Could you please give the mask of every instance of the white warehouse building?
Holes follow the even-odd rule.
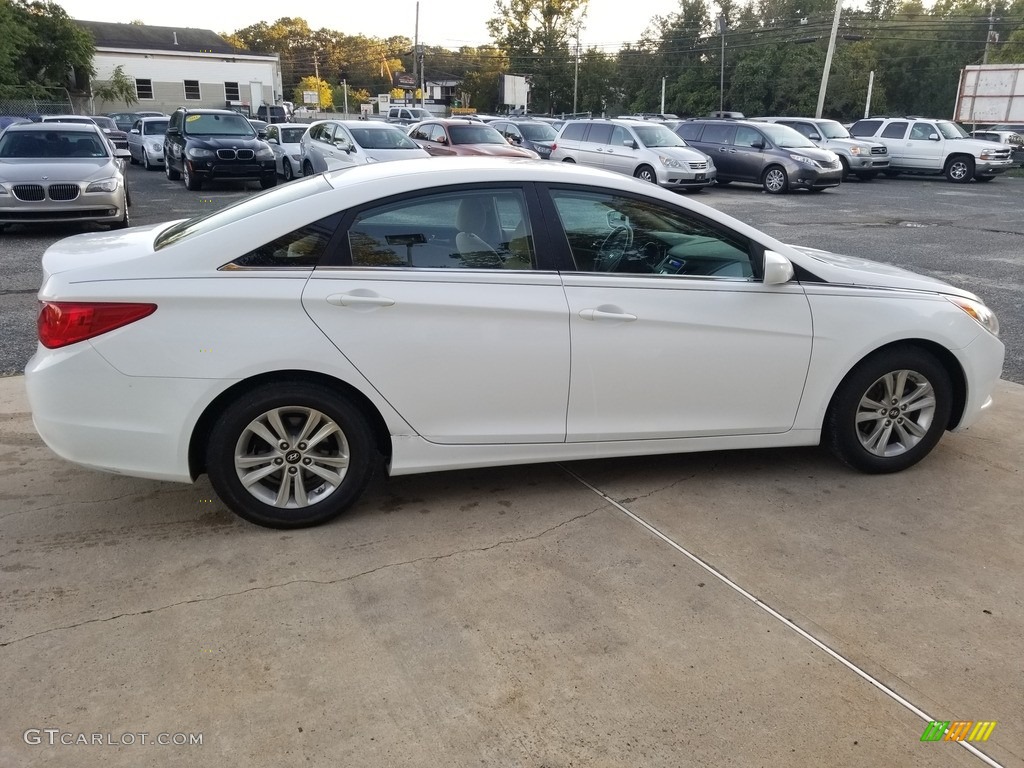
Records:
[[[148,110],[170,113],[179,106],[235,109],[254,116],[260,104],[277,104],[282,100],[282,77],[279,57],[275,54],[257,54],[237,49],[213,31],[193,28],[178,28],[75,20],[93,35],[95,46],[93,83],[109,82],[116,67],[121,66],[124,73],[134,81],[138,102],[127,109]],[[125,102],[105,102],[92,97],[88,109],[94,113],[125,111]]]

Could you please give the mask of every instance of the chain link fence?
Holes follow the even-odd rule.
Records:
[[[45,90],[32,90],[25,88],[14,87],[6,90],[0,97],[0,115],[29,117],[34,115],[73,114],[78,112],[69,91],[64,88],[56,88]]]

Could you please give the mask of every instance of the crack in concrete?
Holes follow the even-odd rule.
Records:
[[[134,496],[140,495],[139,491],[107,499],[85,500],[72,500],[37,508],[25,509],[0,515],[0,520],[4,520],[10,517],[31,512],[45,511],[71,505],[96,504],[117,501]]]
[[[586,518],[599,511],[608,508],[608,504],[602,504],[589,511],[573,516],[534,535],[511,539],[503,539],[486,546],[456,550],[445,554],[425,556],[405,561],[384,564],[358,573],[330,580],[304,579],[294,579],[281,583],[254,587],[207,597],[192,598],[146,610],[127,612],[103,618],[89,619],[71,624],[48,628],[34,633],[0,643],[0,649],[58,631],[75,629],[87,625],[146,615],[186,605],[205,603],[227,598],[241,596],[249,593],[268,591],[298,584],[329,586],[340,584],[371,575],[380,571],[425,562],[436,562],[464,554],[485,552],[502,546],[518,544],[539,539],[558,529],[577,521]]]

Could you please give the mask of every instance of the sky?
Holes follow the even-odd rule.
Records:
[[[413,39],[415,30],[416,0],[316,2],[312,0],[290,0],[286,3],[255,0],[233,3],[204,0],[176,0],[172,3],[140,3],[136,5],[113,3],[108,0],[56,0],[72,18],[93,21],[122,22],[137,20],[155,26],[198,27],[226,34],[262,21],[270,23],[284,16],[303,18],[313,29],[328,28],[346,34],[382,38],[401,35]],[[612,52],[624,43],[638,41],[654,15],[666,15],[678,9],[678,0],[636,0],[628,4],[621,0],[589,0],[587,15],[580,37],[582,47],[596,46]],[[492,0],[420,0],[420,40],[423,44],[450,48],[491,43],[485,23],[494,13]]]

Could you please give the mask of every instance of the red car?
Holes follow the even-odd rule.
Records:
[[[408,134],[417,144],[433,156],[497,156],[519,158],[541,159],[539,155],[534,151],[510,145],[498,131],[486,124],[459,119],[435,119],[421,122],[410,127]]]

